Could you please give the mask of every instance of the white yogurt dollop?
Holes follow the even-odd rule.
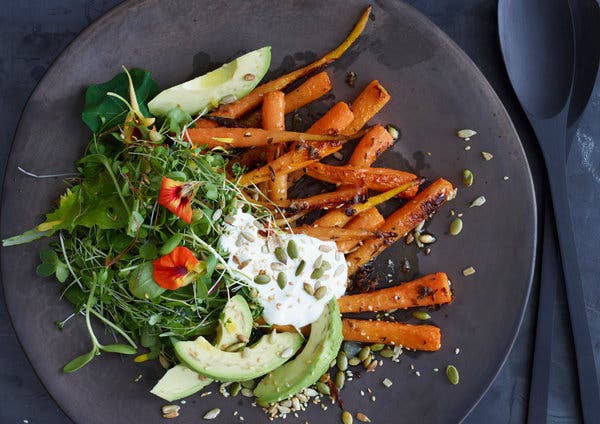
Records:
[[[334,297],[339,298],[345,293],[347,282],[347,265],[343,254],[337,250],[335,242],[329,241],[322,241],[316,238],[300,234],[277,233],[266,236],[263,227],[250,214],[239,211],[229,218],[220,240],[221,249],[229,252],[228,264],[234,270],[239,271],[239,278],[251,287],[255,288],[258,294],[257,300],[263,308],[263,317],[268,324],[291,325],[297,328],[310,324],[317,320],[323,311],[326,304]],[[286,253],[284,263],[275,256],[275,249],[280,247],[286,250],[291,240],[297,245],[298,257],[293,259]],[[255,283],[255,277],[260,274],[268,276],[269,281],[264,284]],[[324,296],[319,299],[308,292],[317,292],[321,287],[319,294]],[[321,268],[323,274],[318,278],[319,272],[312,274],[316,268]],[[303,260],[303,269],[298,269]],[[278,280],[285,284],[280,287]]]

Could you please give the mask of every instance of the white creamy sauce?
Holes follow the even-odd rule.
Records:
[[[263,309],[263,317],[268,324],[289,325],[299,328],[312,323],[318,319],[327,303],[334,297],[339,298],[345,293],[347,282],[347,266],[344,255],[338,251],[334,241],[322,241],[316,238],[300,234],[275,233],[266,236],[259,234],[259,227],[264,230],[261,224],[256,221],[252,215],[239,211],[233,216],[229,217],[220,240],[221,248],[229,252],[228,265],[239,274],[239,278],[251,287],[255,288],[258,294],[257,299]],[[285,250],[291,240],[297,245],[298,258],[292,259],[285,253],[285,264],[276,257],[275,251],[279,246]],[[259,275],[268,276],[269,282],[259,285],[254,279]],[[327,287],[320,290],[319,295],[326,294],[318,300],[310,291],[316,292],[321,287]],[[323,271],[319,278],[312,272],[320,266]],[[302,260],[305,264],[303,271],[297,272]],[[278,282],[278,278],[286,283],[281,288]],[[281,272],[285,278],[278,277]],[[310,286],[306,291],[305,284]]]

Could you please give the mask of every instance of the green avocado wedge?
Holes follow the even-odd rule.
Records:
[[[237,352],[224,352],[211,345],[206,339],[200,337],[194,341],[184,341],[175,343],[174,348],[177,355],[182,362],[193,370],[201,374],[220,381],[243,381],[253,379],[263,375],[279,367],[293,356],[300,348],[303,342],[302,336],[296,333],[284,332],[265,335],[254,345]]]
[[[279,401],[299,392],[317,381],[328,369],[332,361],[336,358],[343,339],[341,318],[337,298],[330,301],[317,321],[312,324],[309,339],[301,353],[293,360],[267,374],[259,383],[253,391],[259,402],[271,403]]]
[[[228,98],[232,100],[240,99],[254,89],[269,69],[271,57],[271,47],[267,46],[248,53],[208,73],[162,91],[148,103],[149,111],[155,116],[164,116],[172,109],[178,107],[193,116],[205,109],[210,109],[217,106],[223,99]]]
[[[168,370],[150,392],[155,395],[160,397],[165,400],[171,402],[187,397],[197,392],[208,385],[213,381],[209,378],[201,375],[182,364],[178,364]]]
[[[215,347],[221,350],[226,350],[226,348],[234,344],[242,342],[247,342],[251,334],[253,324],[253,320],[251,312],[247,302],[239,293],[229,299],[220,315],[217,330],[217,334],[214,343]]]

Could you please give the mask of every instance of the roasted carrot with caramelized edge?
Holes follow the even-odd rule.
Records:
[[[445,202],[453,197],[454,193],[454,188],[450,182],[440,178],[427,187],[420,193],[385,219],[385,223],[378,230],[388,232],[393,232],[397,234],[395,240],[386,240],[387,243],[383,243],[380,239],[374,238],[367,239],[359,249],[347,256],[348,270],[348,274],[351,275],[368,262],[372,260],[395,241],[403,237],[420,223],[438,210]]]
[[[285,114],[290,113],[308,104],[324,95],[331,90],[331,82],[327,73],[323,71],[309,78],[294,90],[285,95]]]
[[[369,5],[363,13],[353,29],[345,40],[336,48],[328,53],[320,59],[306,66],[263,84],[259,85],[250,93],[244,97],[232,103],[221,106],[211,114],[213,115],[234,118],[239,118],[259,105],[264,94],[271,91],[281,90],[288,86],[295,81],[332,62],[340,57],[353,43],[357,39],[364,29],[370,14],[371,8]]]
[[[372,165],[381,153],[382,153],[391,147],[395,141],[388,131],[382,125],[376,125],[369,130],[369,131],[360,141],[355,148],[348,162],[348,165],[353,166],[358,166],[367,167]]]
[[[354,120],[349,126],[344,129],[343,133],[347,134],[351,134],[363,128],[367,122],[379,112],[391,98],[391,97],[385,88],[376,80],[374,80],[363,90],[351,105],[351,109],[354,114]]]
[[[351,185],[355,185],[376,191],[383,192],[387,191],[402,184],[417,178],[414,174],[393,169],[385,168],[358,167],[349,165],[345,166],[334,166],[321,163],[314,163],[307,167],[307,174],[316,179],[334,184],[339,183]],[[407,198],[412,198],[418,192],[418,185],[400,193],[398,197]]]
[[[438,305],[442,304],[449,303],[454,299],[450,289],[448,277],[445,273],[441,273],[430,274],[414,280],[386,288],[358,294],[344,296],[338,299],[341,313],[376,312],[397,309],[405,309],[411,307],[418,307]]]
[[[276,130],[281,131],[285,130],[285,97],[282,91],[275,91],[264,94],[262,107],[262,114],[263,128],[266,130]],[[287,175],[281,174],[276,174],[272,181],[267,181],[267,193],[271,200],[277,204],[287,201]],[[282,144],[272,144],[267,146],[266,155],[267,163],[280,156],[283,152],[285,146]]]
[[[384,223],[385,219],[377,209],[376,207],[372,207],[352,218],[343,228],[346,229],[363,229],[371,231],[375,231]],[[350,240],[346,241],[338,241],[337,246],[338,250],[343,253],[349,253],[359,242],[359,240]]]
[[[293,233],[298,234],[305,234],[319,239],[324,241],[328,240],[337,241],[360,240],[373,236],[382,238],[393,237],[394,233],[384,233],[360,228],[352,229],[336,227],[316,227],[308,225],[309,226],[301,226],[293,228]]]
[[[395,322],[391,322],[371,320],[365,320],[342,318],[342,331],[344,340],[368,343],[380,343],[389,345],[400,346],[410,349],[426,351],[436,351],[440,349],[441,345],[441,333],[438,327],[431,325],[414,325]]]
[[[344,102],[338,102],[332,107],[305,132],[312,134],[329,135],[337,135],[353,121],[354,115],[348,105]]]
[[[345,188],[347,189],[324,193],[304,198],[292,199],[289,201],[288,210],[295,212],[307,210],[320,209],[335,208],[344,205],[356,203],[361,201],[365,198],[362,190],[355,188]]]
[[[347,139],[343,136],[331,136],[310,134],[297,132],[274,130],[266,130],[258,128],[234,128],[219,127],[215,128],[192,128],[187,130],[186,137],[187,141],[191,142],[197,146],[202,146],[206,145],[208,148],[221,147],[226,149],[255,147],[294,141],[298,142],[319,141],[338,141]]]

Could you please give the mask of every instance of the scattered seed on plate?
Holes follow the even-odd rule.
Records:
[[[162,412],[164,418],[175,418],[179,416],[179,410],[182,408],[178,405],[171,404],[169,405],[165,405],[161,408]]]
[[[462,172],[462,180],[465,186],[470,187],[473,183],[474,176],[472,172],[468,169],[464,169]]]
[[[218,408],[214,408],[207,412],[203,417],[204,419],[209,420],[215,419],[220,413],[222,411]]]
[[[448,365],[446,369],[446,375],[451,384],[456,385],[459,383],[459,375],[458,371],[455,366],[451,365]]]
[[[397,140],[399,136],[399,132],[394,126],[390,125],[389,124],[386,128],[388,132],[393,139],[396,140]]]
[[[385,378],[382,382],[383,385],[388,388],[392,386],[393,382],[388,378]]]
[[[458,355],[460,352],[460,348],[457,347],[455,350],[455,355]]]
[[[472,146],[468,145],[466,146],[465,146],[464,150],[468,151],[472,148],[470,147]]]
[[[462,219],[457,217],[451,222],[449,230],[450,230],[450,234],[454,236],[458,235],[462,230],[463,226],[463,222]]]
[[[457,136],[460,138],[467,140],[477,134],[477,132],[473,130],[469,129],[462,129],[457,132]]]
[[[364,422],[371,422],[370,418],[363,413],[360,412],[356,414],[356,417],[359,421]]]
[[[476,270],[471,266],[466,268],[465,268],[462,272],[464,276],[468,276],[472,275],[476,273]]]
[[[292,259],[297,259],[299,256],[298,246],[294,240],[290,240],[287,245],[287,252],[288,256]]]
[[[419,241],[425,244],[430,244],[435,242],[436,240],[436,238],[429,234],[423,234],[419,236]]]
[[[342,423],[345,424],[352,424],[353,422],[353,418],[350,412],[346,411],[344,411],[341,416]]]
[[[482,151],[481,154],[484,160],[488,161],[492,159],[493,157],[493,155],[492,154],[488,152]]]
[[[506,182],[507,180],[508,182],[509,178],[508,176],[504,176],[503,178]]]
[[[431,318],[431,317],[427,312],[421,311],[416,311],[412,313],[413,317],[420,320],[427,320]]]
[[[335,152],[333,155],[333,156],[335,159],[340,161],[344,159],[344,155],[343,154],[339,152]]]
[[[486,203],[486,199],[484,196],[480,196],[478,197],[472,201],[469,207],[471,208],[474,207],[479,207]]]

